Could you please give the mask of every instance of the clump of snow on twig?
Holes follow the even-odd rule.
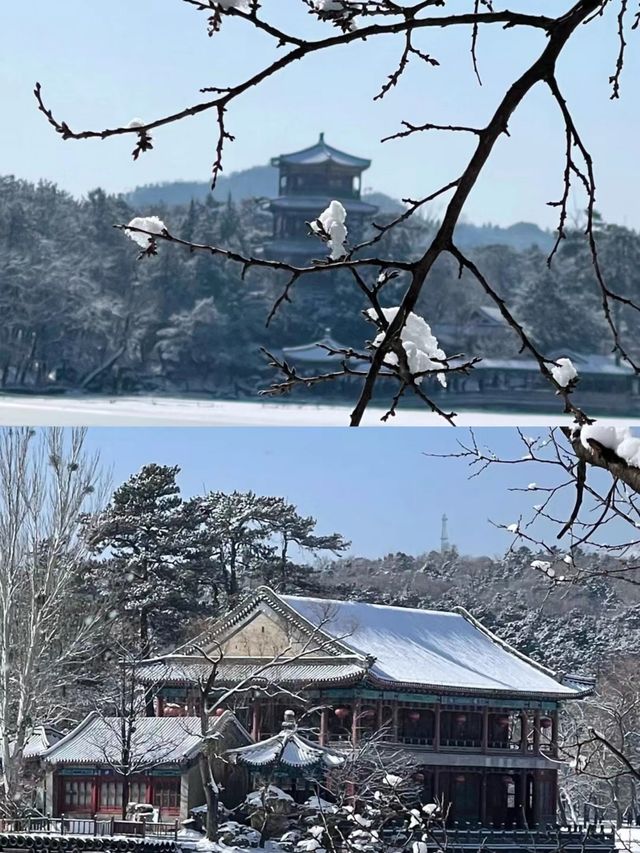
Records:
[[[577,379],[578,375],[577,370],[569,358],[562,357],[555,360],[555,364],[549,362],[551,374],[560,387],[566,388],[569,384]]]
[[[313,231],[320,236],[327,240],[330,251],[331,260],[338,260],[346,255],[346,239],[347,235],[346,220],[346,211],[343,205],[337,200],[333,200],[314,222],[310,223]]]
[[[354,11],[353,4],[345,0],[312,0],[312,8],[319,13],[330,14],[337,17],[338,19],[342,18],[341,24],[345,28],[353,32],[357,27],[354,17]]]
[[[250,11],[251,7],[250,0],[215,0],[214,5],[219,7],[225,11],[232,8],[242,11]]]
[[[442,362],[446,360],[446,354],[439,346],[437,338],[433,334],[429,325],[423,318],[410,311],[400,335],[402,346],[406,354],[409,370],[414,375],[429,371],[438,370],[443,367]],[[399,310],[399,306],[381,310],[388,326],[391,324]],[[385,354],[385,364],[397,367],[398,361],[398,356],[392,352]],[[375,309],[367,309],[367,316],[380,327],[380,320]],[[372,343],[373,347],[378,347],[384,338],[386,330],[381,330]],[[442,386],[446,388],[446,378],[444,372],[440,372],[435,375]],[[416,376],[415,381],[418,385],[422,380],[423,376]]]
[[[629,466],[640,468],[640,438],[633,436],[629,428],[601,425],[597,423],[583,426],[580,432],[580,441],[585,448],[590,449],[589,441],[592,440],[612,451]]]
[[[147,217],[134,217],[128,224],[125,229],[125,233],[142,248],[147,249],[152,239],[149,235],[135,231],[129,231],[128,228],[134,228],[149,232],[159,235],[168,230],[163,222],[158,216],[151,216]]]

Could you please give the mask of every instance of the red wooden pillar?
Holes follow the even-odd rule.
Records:
[[[156,701],[157,703],[157,716],[159,717],[163,717],[164,715],[164,699],[162,696],[158,696]]]
[[[489,729],[489,710],[488,706],[483,707],[482,724],[482,753],[488,753]],[[484,780],[484,774],[483,777]],[[485,792],[486,795],[486,789]]]
[[[558,711],[554,710],[551,714],[551,719],[552,723],[551,730],[551,752],[553,757],[558,757],[558,751],[559,729]]]
[[[321,709],[320,718],[320,728],[319,739],[320,745],[325,746],[328,741],[328,721],[329,709],[325,707]]]
[[[534,722],[533,745],[533,750],[535,755],[538,755],[540,752],[541,730],[541,717],[540,710],[536,709],[534,713]]]
[[[537,770],[532,771],[533,785],[533,819],[536,826],[540,824],[541,820],[541,773]]]
[[[440,750],[441,728],[441,708],[440,704],[436,704],[434,711],[434,737],[433,748],[436,752]]]
[[[520,716],[521,718],[521,736],[520,751],[525,754],[527,753],[528,749],[528,741],[529,729],[528,725],[529,721],[528,713],[526,710],[521,712]]]
[[[392,731],[391,738],[394,743],[398,743],[399,733],[399,707],[396,701],[392,706]]]
[[[258,741],[260,738],[261,710],[261,706],[258,699],[254,699],[252,707],[252,727],[251,734],[254,741]]]
[[[92,797],[91,808],[94,815],[98,813],[99,809],[99,796],[100,776],[94,776],[91,781],[92,781]]]
[[[480,810],[480,821],[483,826],[485,826],[487,822],[487,793],[488,775],[486,770],[481,770],[481,790],[480,797],[481,795]]]
[[[361,700],[357,698],[353,704],[352,713],[352,743],[355,747],[359,740],[359,728],[361,712]]]
[[[434,770],[434,778],[433,785],[434,795],[434,799],[437,803],[442,804],[443,800],[443,795],[440,789],[440,769],[437,765]]]

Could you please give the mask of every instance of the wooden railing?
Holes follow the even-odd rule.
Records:
[[[179,827],[178,820],[171,822],[130,821],[113,818],[108,819],[67,817],[62,815],[58,817],[33,817],[10,819],[0,819],[0,834],[46,834],[100,837],[109,836],[126,836],[132,838],[158,838],[176,840]]]

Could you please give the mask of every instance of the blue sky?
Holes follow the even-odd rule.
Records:
[[[36,111],[31,90],[38,79],[54,112],[77,129],[125,123],[135,117],[152,118],[198,101],[200,86],[230,84],[263,64],[273,52],[265,38],[240,22],[227,22],[223,33],[210,40],[206,34],[205,16],[179,0],[111,0],[107,5],[74,0],[55,3],[34,0],[28,3],[4,3],[1,14],[0,91],[5,132],[0,135],[0,173],[34,180],[46,178],[79,195],[98,185],[117,192],[150,181],[208,178],[215,141],[214,117],[207,114],[156,133],[156,148],[134,164],[129,155],[132,139],[103,142],[62,142]],[[544,36],[494,27],[482,30],[479,51],[484,87],[475,84],[470,61],[468,32],[430,32],[416,43],[439,60],[440,68],[426,69],[414,64],[400,86],[381,103],[371,100],[399,56],[401,45],[393,36],[305,60],[237,102],[228,113],[228,126],[238,140],[227,148],[224,169],[228,172],[267,162],[272,155],[306,146],[323,130],[331,143],[374,160],[364,184],[398,197],[426,193],[456,177],[474,141],[465,135],[438,134],[382,145],[377,140],[398,128],[401,121],[474,124],[486,122],[507,84],[531,61]],[[621,101],[610,101],[608,81],[616,56],[614,4],[605,15],[580,31],[559,67],[559,78],[597,164],[598,207],[607,220],[640,227],[635,143],[640,129],[640,101],[635,97],[640,79],[639,33],[631,33]],[[533,91],[499,145],[464,214],[469,221],[507,224],[524,219],[552,226],[556,218],[545,202],[560,197],[564,138],[557,110],[544,90]],[[300,0],[264,0],[264,9],[301,22],[302,30],[320,35],[331,30],[302,14]],[[569,0],[515,0],[512,9],[552,13],[570,5]],[[455,0],[451,9],[468,11],[470,4]]]
[[[182,470],[179,480],[184,497],[212,490],[253,490],[260,494],[286,496],[303,514],[317,517],[319,532],[339,532],[352,541],[352,554],[375,557],[399,551],[416,555],[439,546],[442,513],[448,514],[450,538],[461,552],[469,554],[502,554],[510,544],[511,535],[494,527],[490,522],[511,523],[537,500],[530,494],[508,492],[510,486],[526,487],[531,481],[547,482],[547,473],[534,465],[497,467],[470,481],[464,460],[428,458],[424,453],[449,453],[457,451],[457,441],[469,439],[469,431],[444,428],[417,429],[267,428],[173,428],[96,428],[88,431],[88,447],[99,450],[103,463],[111,468],[114,487],[147,463],[178,464]],[[522,446],[514,429],[476,429],[477,440],[501,455],[522,456]],[[536,430],[528,430],[527,435],[538,435]]]

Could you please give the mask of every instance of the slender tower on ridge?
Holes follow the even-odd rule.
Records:
[[[443,514],[442,518],[441,539],[441,543],[440,550],[442,554],[444,554],[451,550],[450,542],[448,535],[448,529],[447,525],[448,519],[446,514]]]

